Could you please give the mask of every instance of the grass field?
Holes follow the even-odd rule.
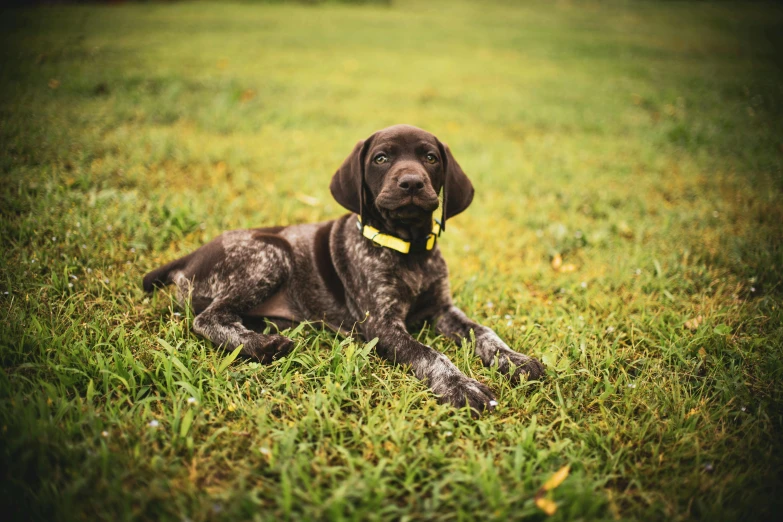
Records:
[[[396,1],[390,6],[177,3],[109,6],[58,6],[6,11],[0,17],[0,360],[0,510],[14,520],[175,520],[300,519],[501,520],[549,517],[533,502],[537,491],[554,472],[570,464],[570,476],[547,495],[558,507],[553,519],[735,520],[769,519],[783,508],[783,203],[783,8],[762,3],[642,2],[421,3]],[[343,213],[327,191],[330,176],[360,138],[400,121],[424,127],[447,142],[478,190],[474,205],[451,223],[441,242],[457,303],[520,350],[546,362],[547,380],[513,387],[461,347],[426,329],[419,335],[497,393],[499,409],[479,419],[441,405],[410,373],[377,359],[369,345],[306,326],[289,333],[298,341],[294,354],[269,366],[232,359],[191,332],[192,314],[177,308],[169,290],[147,297],[139,286],[144,272],[197,247],[226,229],[324,220]]]

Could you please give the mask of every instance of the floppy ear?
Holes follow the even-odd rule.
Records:
[[[457,215],[463,211],[471,204],[474,194],[474,187],[453,156],[448,146],[438,141],[440,152],[443,159],[443,166],[445,175],[443,188],[444,198],[443,220],[442,227],[445,231],[445,220]]]
[[[333,176],[330,185],[330,190],[335,200],[341,205],[354,213],[361,214],[363,205],[364,185],[363,181],[364,177],[364,158],[366,151],[366,146],[370,141],[369,137],[367,140],[359,141],[356,145],[353,150]]]

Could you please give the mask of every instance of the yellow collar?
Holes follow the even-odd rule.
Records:
[[[433,219],[432,231],[427,237],[426,242],[422,241],[414,244],[394,236],[382,233],[377,229],[369,225],[362,226],[361,217],[358,217],[358,226],[364,237],[370,239],[376,246],[380,246],[394,250],[404,254],[413,253],[419,253],[432,250],[435,245],[436,239],[440,234],[441,226],[437,219]]]

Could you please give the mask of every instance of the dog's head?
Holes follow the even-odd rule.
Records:
[[[415,127],[407,125],[396,125],[377,132],[365,140],[359,142],[332,178],[330,189],[335,200],[350,211],[368,216],[389,228],[398,231],[418,227],[430,228],[433,212],[439,208],[438,195],[442,188],[444,192],[444,219],[453,217],[467,208],[473,199],[474,189],[447,146],[441,143],[434,135]]]

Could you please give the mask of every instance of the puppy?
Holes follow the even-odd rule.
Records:
[[[408,329],[429,321],[439,333],[458,342],[475,334],[475,353],[486,366],[494,365],[516,383],[522,376],[536,380],[545,372],[540,361],[512,350],[491,329],[472,320],[452,303],[447,267],[436,243],[448,219],[464,211],[473,200],[474,188],[447,146],[426,131],[407,125],[397,125],[382,130],[359,142],[332,178],[330,188],[334,199],[352,213],[328,222],[227,232],[190,254],[146,274],[142,285],[148,293],[156,286],[176,284],[181,305],[190,299],[196,315],[193,327],[197,333],[230,350],[242,346],[240,353],[266,363],[289,352],[295,343],[281,334],[262,334],[247,327],[263,318],[285,327],[303,321],[321,321],[335,330],[347,331],[355,327],[365,339],[379,338],[375,348],[380,357],[412,368],[418,378],[426,381],[441,402],[460,407],[467,405],[476,413],[497,405],[489,387],[464,375],[445,355],[413,338]]]

